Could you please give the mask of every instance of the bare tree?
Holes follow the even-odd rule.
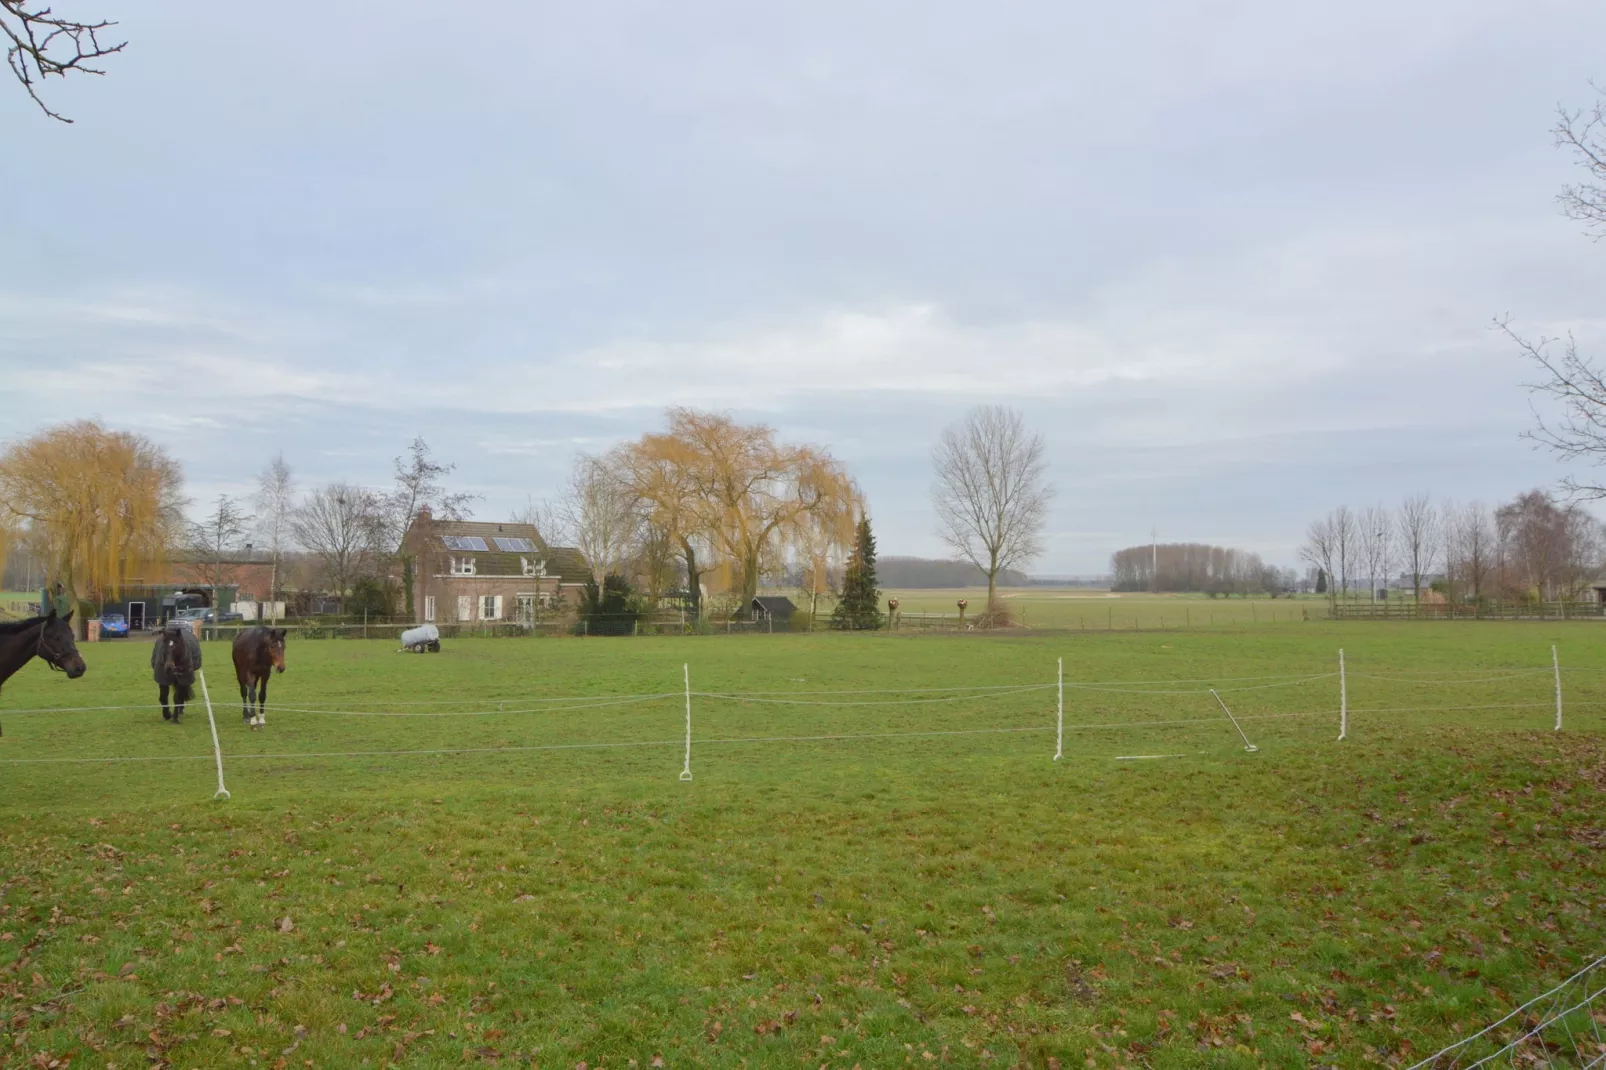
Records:
[[[614,458],[579,454],[576,458],[564,493],[556,507],[562,528],[586,559],[599,586],[608,574],[619,572],[636,547],[640,526],[640,518],[627,476],[621,473],[622,465]]]
[[[1521,494],[1494,512],[1505,585],[1515,594],[1547,600],[1560,600],[1571,596],[1598,572],[1601,561],[1601,525],[1577,504],[1559,504],[1541,489]]]
[[[283,455],[279,453],[258,477],[258,487],[255,499],[259,528],[267,540],[272,557],[272,569],[267,601],[271,607],[280,600],[279,571],[284,549],[290,535],[292,517],[295,507],[295,486],[293,474]]]
[[[1352,565],[1357,565],[1361,557],[1356,514],[1347,505],[1336,508],[1330,515],[1330,521],[1333,531],[1338,568],[1338,583],[1341,597],[1348,598]]]
[[[1606,464],[1606,377],[1589,355],[1581,354],[1571,331],[1563,337],[1524,338],[1512,328],[1509,316],[1497,318],[1494,324],[1543,375],[1539,381],[1527,384],[1531,393],[1550,402],[1548,413],[1533,405],[1534,428],[1524,436],[1568,461],[1583,461],[1596,468]],[[1598,96],[1588,109],[1558,108],[1558,120],[1553,130],[1556,146],[1569,150],[1586,175],[1581,183],[1565,185],[1557,197],[1564,216],[1582,223],[1592,239],[1606,238],[1606,92],[1595,86]],[[1591,499],[1606,497],[1606,482],[1567,476],[1561,484],[1570,496]]]
[[[1433,506],[1429,494],[1422,493],[1402,499],[1396,526],[1400,548],[1406,565],[1410,571],[1415,599],[1420,603],[1423,577],[1431,572],[1440,547],[1439,527],[1439,514]]]
[[[384,550],[388,553],[399,553],[407,531],[421,510],[428,508],[437,519],[464,520],[470,515],[469,506],[479,497],[471,492],[448,492],[443,479],[455,470],[455,465],[435,461],[425,440],[419,436],[410,443],[406,454],[393,460],[393,489],[376,500],[384,529]]]
[[[943,430],[932,456],[937,476],[933,494],[941,539],[983,571],[988,580],[988,608],[992,611],[996,597],[996,577],[1002,569],[1027,563],[1043,551],[1043,531],[1053,490],[1046,482],[1045,441],[1040,434],[1028,432],[1018,411],[1001,406],[983,406],[972,411],[964,420]]]
[[[1371,601],[1376,602],[1379,581],[1383,582],[1385,590],[1392,570],[1395,538],[1393,517],[1385,507],[1379,505],[1363,508],[1357,520],[1362,556],[1368,577]]]
[[[248,514],[227,494],[219,496],[212,512],[200,521],[188,524],[188,541],[190,545],[190,569],[211,588],[213,610],[218,609],[217,589],[226,585],[234,569],[228,558],[237,552],[255,517]]]
[[[1336,605],[1338,591],[1335,580],[1334,565],[1338,550],[1337,539],[1332,516],[1312,520],[1307,530],[1306,542],[1299,549],[1300,558],[1326,575],[1326,587],[1330,604]]]
[[[1557,198],[1567,218],[1583,223],[1594,238],[1606,237],[1606,93],[1597,86],[1597,99],[1589,109],[1557,108],[1558,121],[1553,130],[1557,147],[1569,149],[1587,176],[1582,182],[1565,186]]]
[[[1447,507],[1447,529],[1449,533],[1447,552],[1447,571],[1463,597],[1476,601],[1487,596],[1496,571],[1499,539],[1487,507],[1479,502],[1471,502],[1459,508]]]
[[[333,483],[311,492],[293,515],[292,529],[298,543],[319,561],[325,579],[343,606],[350,584],[371,566],[376,536],[382,536],[386,528],[378,519],[383,511],[379,497],[368,490],[345,483]]]
[[[40,84],[49,76],[63,77],[73,72],[99,75],[105,72],[95,66],[96,61],[122,50],[127,42],[103,43],[100,35],[117,24],[109,21],[82,22],[57,15],[50,6],[42,6],[35,0],[0,0],[0,33],[9,41],[6,57],[12,72],[32,100],[50,117],[65,122],[72,122],[48,107],[39,95]]]

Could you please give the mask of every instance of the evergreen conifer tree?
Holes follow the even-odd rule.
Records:
[[[876,549],[875,539],[867,516],[858,523],[855,546],[845,569],[842,594],[832,615],[832,626],[837,629],[856,630],[875,630],[881,627],[883,620],[875,567]]]

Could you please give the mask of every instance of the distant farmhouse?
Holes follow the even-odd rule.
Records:
[[[576,600],[592,574],[583,556],[577,549],[545,545],[533,524],[437,520],[424,509],[409,528],[403,542],[404,553],[412,558],[414,571],[412,616],[417,621],[442,623],[516,621],[532,622],[543,610]]]

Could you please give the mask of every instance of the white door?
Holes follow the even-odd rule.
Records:
[[[424,622],[434,622],[436,618],[436,601],[435,596],[425,596],[424,601]]]
[[[473,620],[473,596],[469,595],[459,595],[457,601],[457,612],[458,620],[466,622]]]

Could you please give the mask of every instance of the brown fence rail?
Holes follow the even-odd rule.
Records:
[[[1606,606],[1594,601],[1553,601],[1548,602],[1490,602],[1467,604],[1395,602],[1389,603],[1359,603],[1339,602],[1331,609],[1332,619],[1346,620],[1606,620]]]

